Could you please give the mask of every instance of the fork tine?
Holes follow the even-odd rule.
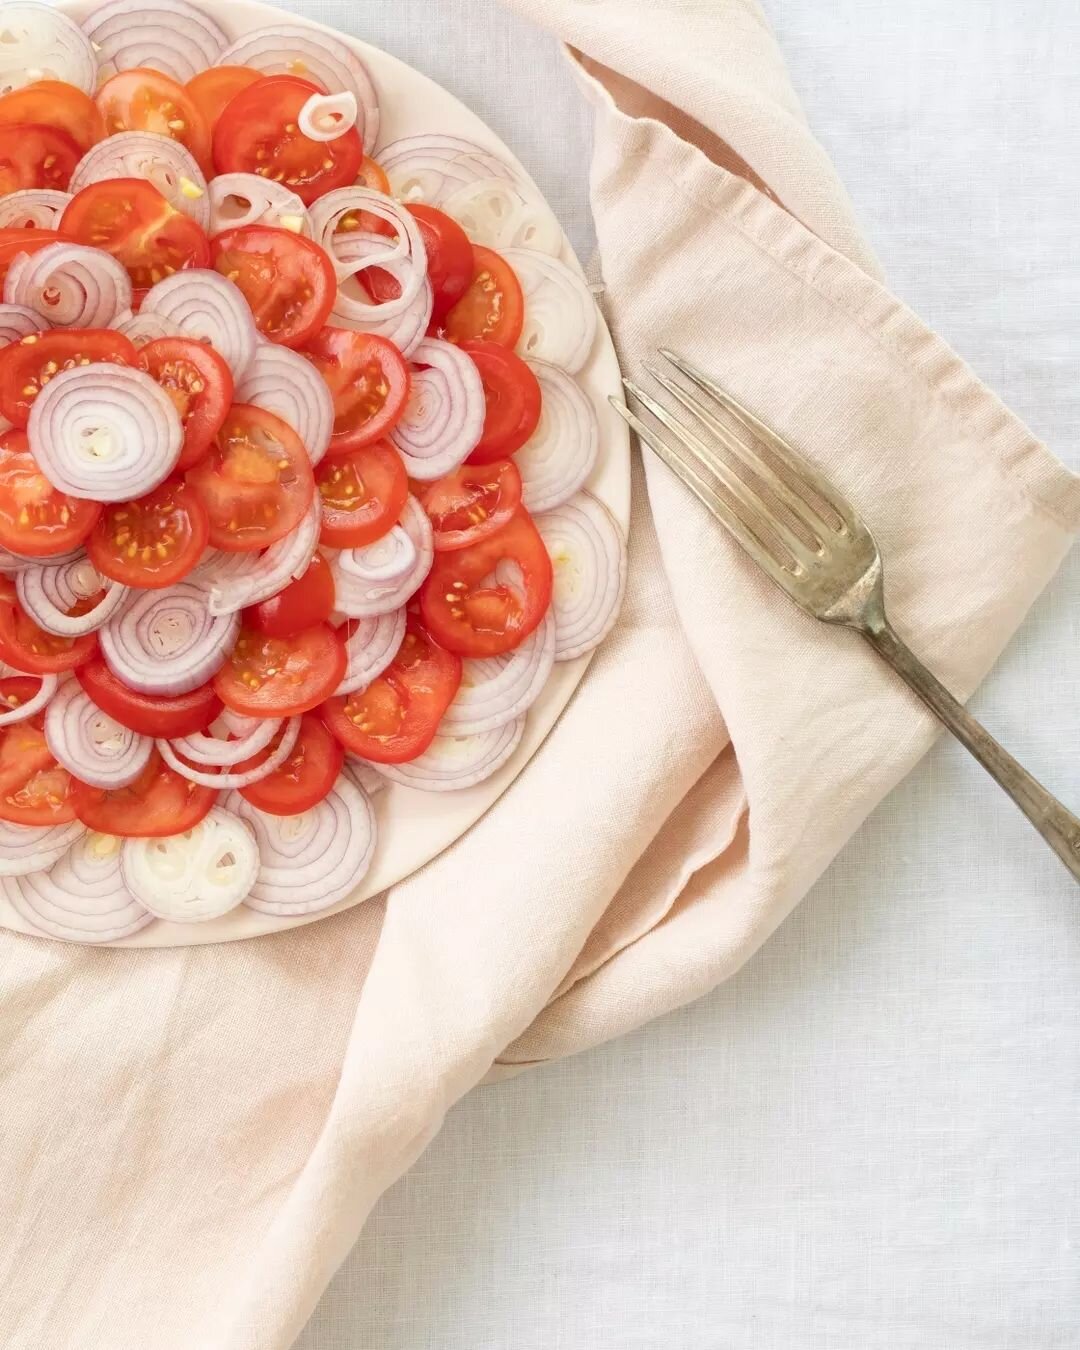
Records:
[[[809,485],[818,497],[829,506],[851,531],[855,531],[857,520],[851,506],[804,456],[725,391],[710,377],[691,362],[665,347],[661,347],[658,352],[696,386],[711,396],[754,436],[767,446],[795,477]]]

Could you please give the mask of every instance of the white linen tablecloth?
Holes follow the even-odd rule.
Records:
[[[1080,1037],[1080,909],[1075,889],[1019,816],[956,747],[942,743],[872,819],[783,928],[737,977],[705,1001],[607,1047],[474,1093],[455,1109],[425,1157],[382,1201],[295,1350],[655,1350],[1073,1350],[1080,1341]],[[832,0],[764,0],[812,126],[836,162],[892,285],[1072,467],[1080,469],[1080,210],[1075,178],[1080,157],[1080,10],[1073,0]],[[531,168],[585,258],[590,246],[587,201],[588,114],[554,45],[486,0],[368,0],[364,34],[443,82],[491,122]],[[975,709],[1007,745],[1075,806],[1080,799],[1080,557],[1068,561],[975,701]],[[341,21],[345,1],[309,0],[291,6],[325,22]]]

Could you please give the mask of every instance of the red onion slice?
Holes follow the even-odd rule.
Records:
[[[347,663],[345,675],[335,694],[342,695],[364,688],[380,675],[391,664],[403,641],[406,629],[406,612],[403,608],[375,617],[351,621],[346,643]]]
[[[15,707],[8,707],[0,713],[0,728],[27,720],[47,706],[57,690],[59,682],[57,675],[42,675],[39,688],[29,700]],[[4,667],[3,674],[23,674],[11,668]],[[0,700],[0,709],[5,706]]]
[[[356,95],[362,114],[362,135],[365,152],[370,154],[377,140],[380,117],[376,90],[365,64],[348,45],[327,33],[301,25],[284,22],[250,32],[237,39],[218,59],[220,64],[248,65],[266,74],[288,74],[311,78],[330,94],[347,91]]]
[[[617,620],[625,588],[627,567],[626,545],[620,528],[606,507],[593,495],[582,491],[573,500],[534,520],[553,562],[554,582],[552,607],[556,628],[556,661],[568,661],[594,649],[608,634]]]
[[[440,733],[452,736],[474,736],[493,731],[523,715],[533,704],[542,692],[553,668],[555,657],[555,621],[550,611],[539,627],[514,651],[496,657],[464,660],[461,687],[440,722]]]
[[[216,771],[190,765],[184,762],[173,743],[166,740],[158,740],[157,747],[163,760],[177,773],[198,785],[222,790],[242,788],[263,779],[279,768],[288,758],[295,746],[301,726],[301,717],[293,717],[286,722],[279,744],[261,764],[248,770],[231,772],[228,768]]]
[[[592,350],[597,327],[597,310],[594,296],[581,276],[561,260],[531,249],[511,248],[502,252],[516,273],[525,297],[525,318],[522,333],[517,345],[518,354],[527,359],[543,360],[574,374],[584,366]]]
[[[415,568],[420,552],[411,535],[398,524],[378,540],[369,545],[348,550],[348,558],[343,561],[343,570],[359,584],[394,584],[406,578]]]
[[[49,868],[60,859],[84,832],[85,827],[77,821],[54,826],[24,826],[0,820],[0,876],[23,876]]]
[[[32,403],[28,425],[29,446],[43,473],[57,489],[68,494],[103,502],[127,501],[144,495],[163,482],[175,466],[183,443],[183,428],[176,408],[168,394],[145,372],[110,363],[92,363],[64,370],[51,379]]]
[[[238,172],[218,175],[209,183],[210,215],[209,232],[214,235],[230,228],[259,224],[289,229],[296,233],[310,235],[311,227],[307,208],[302,199],[284,185],[253,174]]]
[[[108,942],[132,935],[152,921],[152,916],[133,898],[120,873],[120,839],[91,832],[82,834],[48,872],[0,880],[0,890],[26,922],[53,937],[80,943]]]
[[[179,332],[178,327],[159,315],[141,312],[134,314],[129,313],[122,315],[110,326],[125,336],[137,347],[141,347],[149,342],[166,337],[177,336]]]
[[[320,506],[317,495],[306,515],[293,532],[260,554],[213,554],[192,577],[206,592],[209,611],[214,616],[228,615],[272,597],[305,572],[315,554],[319,538]]]
[[[121,871],[129,891],[152,913],[164,920],[180,923],[202,922],[217,918],[237,907],[248,894],[259,872],[259,852],[253,830],[239,818],[217,806],[196,826],[185,833],[163,838],[126,838],[121,849]]]
[[[2,291],[5,303],[27,307],[37,312],[53,327],[98,328],[108,326],[120,315],[131,309],[132,285],[126,269],[116,258],[102,250],[65,242],[50,244],[30,255],[20,255],[9,266]]]
[[[593,403],[576,381],[559,368],[543,362],[528,362],[540,384],[542,397],[540,421],[533,435],[514,457],[522,479],[522,501],[532,514],[548,511],[566,502],[581,489],[593,471],[598,458],[600,436],[599,423]]]
[[[437,135],[413,135],[393,142],[379,151],[379,161],[388,177],[393,195],[405,203],[425,202],[438,207],[456,190],[479,179],[503,179],[514,182],[518,176],[515,170],[497,155],[473,142],[457,137]]]
[[[80,781],[108,790],[123,787],[135,780],[148,764],[154,741],[121,725],[98,708],[76,680],[70,680],[57,691],[45,715],[44,732],[49,749],[58,762]]]
[[[282,817],[265,814],[237,795],[228,798],[228,807],[254,830],[261,858],[260,873],[244,904],[257,911],[284,918],[328,909],[349,896],[368,872],[376,842],[375,815],[367,795],[348,777],[342,775],[324,801],[300,815]]]
[[[382,310],[387,317],[402,313],[420,288],[427,271],[426,247],[415,217],[401,204],[385,194],[359,184],[327,192],[309,207],[313,237],[330,257],[340,279],[370,264],[388,268],[395,262],[410,262],[410,270],[401,295],[394,300],[378,305],[368,299],[366,311]],[[358,228],[361,212],[386,220],[393,230],[393,236]],[[340,251],[347,246],[350,251],[343,258]]]
[[[413,595],[430,571],[434,560],[433,533],[429,519],[414,497],[410,496],[399,522],[415,549],[416,557],[408,572],[395,581],[370,581],[364,575],[366,549],[336,551],[330,558],[334,578],[337,610],[353,618],[374,617],[400,608]]]
[[[54,189],[20,189],[0,199],[0,228],[29,228],[55,229],[59,219],[71,198],[71,194]]]
[[[520,190],[515,183],[502,178],[480,178],[455,190],[440,203],[440,209],[458,221],[472,242],[500,251],[515,247],[529,248],[554,256],[560,255],[564,237],[561,226],[545,202]]]
[[[138,178],[147,180],[177,209],[189,215],[205,230],[209,225],[210,205],[206,179],[191,153],[179,142],[157,132],[118,132],[91,147],[76,166],[68,188],[73,194],[94,183],[119,178]]]
[[[97,83],[97,61],[92,45],[80,28],[70,17],[49,5],[30,0],[9,0],[3,5],[0,23],[0,96],[41,80],[58,80],[74,85],[85,93],[92,94]]]
[[[439,792],[463,790],[488,779],[510,759],[520,743],[527,720],[522,716],[491,731],[468,736],[436,735],[427,750],[413,760],[405,763],[371,765],[383,776],[393,783],[422,791]]]
[[[240,625],[239,615],[213,616],[208,612],[204,588],[187,578],[166,590],[133,593],[100,633],[101,653],[114,675],[132,689],[143,693],[167,695],[184,693],[195,689],[207,681],[222,664],[234,644]]]
[[[41,628],[58,636],[77,637],[95,631],[102,626],[121,605],[127,593],[127,588],[109,579],[102,578],[84,555],[80,555],[58,566],[48,567],[37,565],[26,566],[16,578],[16,590],[22,607]],[[74,615],[69,613],[80,601],[98,595],[103,589],[106,594],[93,609],[84,614]]]
[[[158,283],[149,290],[140,309],[140,314],[156,314],[175,326],[179,333],[211,345],[228,363],[235,377],[242,378],[255,353],[258,337],[251,311],[241,291],[230,281],[215,271],[203,269],[189,269],[177,272]]]
[[[395,316],[381,318],[363,317],[371,308],[366,292],[355,277],[349,276],[340,282],[330,321],[334,326],[377,335],[391,341],[405,357],[411,357],[426,335],[431,322],[434,306],[434,293],[430,282],[425,276],[420,290],[416,293],[407,310]],[[396,261],[379,265],[402,284],[403,278],[410,274],[412,264]],[[343,245],[339,251],[344,258],[350,256],[349,246]]]
[[[0,345],[18,341],[24,337],[47,330],[49,326],[46,320],[33,310],[25,306],[9,304],[0,304]]]
[[[201,733],[174,740],[170,743],[174,751],[195,764],[212,767],[231,767],[253,756],[270,744],[282,726],[282,720],[271,718],[239,718],[240,727],[236,738],[231,740],[205,733]]]
[[[438,339],[425,338],[412,353],[411,361],[424,368],[412,372],[410,396],[403,416],[390,437],[402,457],[410,477],[424,482],[440,478],[462,463],[475,448],[483,431],[486,412],[486,399],[478,368],[470,356],[452,344]]]
[[[321,461],[330,443],[334,421],[333,398],[325,381],[314,365],[296,352],[275,343],[259,343],[235,391],[235,401],[260,407],[279,416],[295,430],[303,442],[313,466]]]
[[[359,115],[358,101],[354,93],[346,91],[327,95],[321,94],[312,94],[302,107],[297,117],[297,125],[300,133],[311,141],[324,143],[333,141],[355,126]]]
[[[147,67],[161,71],[182,84],[218,61],[227,44],[227,37],[204,10],[182,0],[112,0],[94,9],[83,27],[97,50],[102,79],[123,70]]]

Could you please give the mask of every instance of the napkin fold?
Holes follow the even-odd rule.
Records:
[[[9,1350],[287,1350],[378,1196],[416,1158],[453,1102],[482,1078],[584,1047],[702,993],[737,968],[789,912],[864,818],[929,746],[930,718],[854,635],[816,625],[772,589],[661,465],[637,463],[626,613],[548,741],[494,810],[445,854],[381,899],[289,934],[235,945],[160,951],[93,951],[5,933],[0,946],[0,1137],[3,1141],[0,1333]],[[1080,520],[1080,481],[1060,466],[939,339],[886,290],[829,163],[806,127],[759,9],[752,1],[510,0],[573,45],[582,83],[597,110],[593,194],[609,324],[630,375],[664,342],[688,354],[820,464],[869,519],[885,554],[888,602],[896,627],[959,695],[974,689],[1059,563]]]

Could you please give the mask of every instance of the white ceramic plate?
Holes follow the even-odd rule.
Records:
[[[108,945],[127,947],[182,946],[234,940],[280,931],[314,921],[375,896],[422,866],[464,834],[501,796],[550,732],[584,674],[590,658],[557,665],[542,696],[529,713],[526,730],[517,752],[496,775],[474,788],[448,793],[424,793],[390,784],[373,797],[379,832],[374,864],[355,894],[335,907],[316,914],[280,919],[242,907],[215,921],[185,925],[156,921],[131,937]],[[429,78],[390,55],[348,35],[253,0],[219,0],[206,6],[231,39],[258,27],[285,22],[333,33],[361,54],[378,88],[381,110],[380,146],[407,135],[436,132],[464,137],[491,149],[518,167],[528,182],[533,182],[510,149],[473,112]],[[587,487],[607,505],[624,528],[628,527],[630,500],[629,440],[625,425],[606,400],[611,393],[621,397],[620,373],[610,336],[601,318],[591,359],[576,378],[593,401],[601,424],[601,456]],[[0,923],[13,930],[41,935],[21,918],[4,898],[0,896]],[[59,6],[81,23],[95,6],[88,3],[65,3]],[[563,260],[579,266],[564,236]]]

